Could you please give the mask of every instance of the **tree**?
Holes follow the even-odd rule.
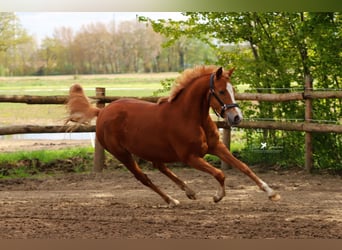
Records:
[[[308,13],[304,12],[294,13],[278,12],[260,13],[246,12],[236,13],[214,12],[189,12],[183,14],[189,18],[184,21],[160,20],[155,21],[144,18],[140,20],[150,23],[155,31],[160,33],[169,38],[169,44],[172,44],[183,36],[200,39],[215,49],[218,60],[216,64],[228,67],[233,65],[237,67],[234,82],[242,84],[247,83],[252,88],[259,92],[278,93],[296,88],[303,88],[305,76],[310,75],[314,78],[314,88],[340,88],[342,59],[341,18],[341,13]],[[249,108],[246,113],[248,118],[269,119],[287,119],[296,120],[304,118],[303,104],[290,102],[275,104],[261,103],[253,108]],[[341,100],[330,100],[328,101],[316,101],[314,117],[320,119],[326,119],[331,121],[340,122],[341,112]],[[324,142],[317,140],[328,149],[332,143],[337,147],[335,152],[342,152],[341,144],[341,136],[325,135]],[[271,140],[275,142],[280,138],[275,132],[267,131],[263,133],[262,140]],[[339,160],[329,162],[337,162],[341,166],[341,153],[325,157],[326,158]],[[293,133],[286,135],[288,146],[293,148]],[[283,154],[287,159],[294,159],[289,155]],[[300,144],[300,151],[304,148]],[[321,154],[317,159],[323,158]]]
[[[56,64],[57,72],[64,74],[71,74],[76,73],[74,63],[75,65],[75,60],[73,52],[74,33],[72,29],[67,27],[61,27],[54,30],[54,32],[53,37],[56,43],[56,49],[55,47],[56,53],[58,55],[56,59]]]
[[[14,13],[8,12],[0,12],[0,63],[3,65],[0,65],[0,74],[12,75],[23,71],[22,66],[25,66],[26,62],[18,61],[19,60],[26,60],[26,58],[17,53],[23,50],[26,44],[30,44],[33,45],[33,41],[32,37],[28,36],[25,30],[21,26],[19,21]]]
[[[42,45],[40,51],[40,57],[43,61],[43,65],[41,66],[40,73],[44,75],[55,74],[57,63],[57,59],[59,54],[58,47],[59,45],[55,39],[49,38],[45,38],[42,43]]]
[[[16,38],[17,24],[17,20],[18,21],[14,13],[6,12],[0,12],[0,51],[6,52],[8,49],[16,45],[17,41]]]

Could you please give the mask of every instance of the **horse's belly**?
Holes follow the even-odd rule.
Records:
[[[138,157],[148,161],[155,162],[162,162],[166,163],[171,162],[176,162],[180,161],[178,157],[173,152],[165,150],[158,148],[160,149],[150,150],[144,150],[138,149],[137,151],[133,150],[131,152]]]
[[[141,130],[141,131],[130,136],[126,137],[124,144],[126,149],[139,157],[149,161],[166,162],[174,162],[179,161],[178,157],[173,147],[168,142],[166,136],[162,133],[149,133],[149,131]]]

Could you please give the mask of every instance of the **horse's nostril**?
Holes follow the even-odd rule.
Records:
[[[236,115],[234,118],[234,124],[237,124],[241,122],[241,119],[239,115]]]

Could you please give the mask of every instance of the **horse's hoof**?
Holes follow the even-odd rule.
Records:
[[[222,200],[223,196],[221,196],[215,195],[213,198],[214,202],[216,203]]]
[[[276,193],[277,194],[274,194],[270,196],[269,197],[270,200],[273,201],[278,201],[282,198],[281,197],[280,195]]]
[[[192,191],[193,192],[187,192],[186,194],[188,198],[192,200],[196,200],[197,199],[196,194],[196,193]]]

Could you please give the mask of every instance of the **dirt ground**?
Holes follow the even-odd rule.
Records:
[[[173,208],[168,208],[160,197],[137,181],[126,169],[120,167],[113,170],[106,170],[102,173],[74,174],[63,174],[58,176],[28,179],[0,180],[0,239],[149,239],[244,239],[248,238],[265,239],[281,238],[294,239],[342,239],[342,176],[320,175],[313,175],[297,170],[270,170],[266,172],[261,168],[254,168],[255,172],[271,186],[281,194],[282,200],[276,203],[268,200],[266,194],[259,190],[250,179],[233,169],[225,171],[227,177],[226,186],[227,195],[220,203],[213,203],[212,196],[216,193],[217,182],[206,174],[193,169],[181,168],[173,168],[174,172],[188,183],[197,193],[197,201],[189,200],[183,192],[172,182],[156,170],[144,169],[148,176],[159,186],[174,198],[180,200],[180,206]]]

